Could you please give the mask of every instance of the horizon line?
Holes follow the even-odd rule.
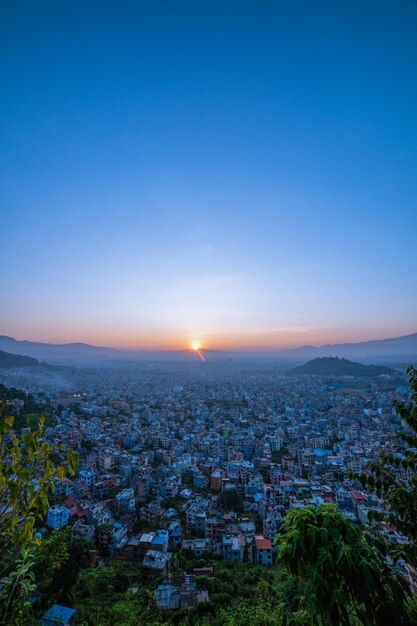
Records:
[[[219,347],[212,346],[204,347],[204,341],[201,341],[201,351],[206,352],[230,352],[234,353],[255,352],[266,352],[293,350],[305,348],[322,348],[327,346],[366,343],[378,341],[388,341],[406,337],[410,337],[417,334],[417,329],[413,332],[394,336],[387,336],[347,341],[342,339],[334,342],[297,344],[282,345],[261,346]],[[181,346],[168,348],[158,347],[123,346],[121,345],[103,345],[81,341],[58,342],[32,339],[19,339],[3,333],[0,337],[18,342],[37,343],[53,346],[71,346],[78,345],[87,346],[92,348],[113,350],[127,353],[142,352],[152,353],[165,352],[193,352],[192,341],[185,341]]]

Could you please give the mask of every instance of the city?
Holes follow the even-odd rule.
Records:
[[[252,367],[238,359],[221,365],[195,359],[185,364],[151,364],[118,368],[54,369],[61,375],[51,382],[49,369],[33,374],[33,369],[2,369],[2,381],[7,383],[6,409],[17,417],[25,413],[25,392],[32,392],[36,407],[47,416],[44,437],[56,451],[65,444],[78,454],[76,475],[54,480],[53,493],[40,536],[46,537],[62,529],[69,529],[71,541],[88,545],[89,567],[102,568],[116,562],[126,562],[136,567],[137,575],[131,586],[146,585],[159,609],[171,611],[210,602],[210,593],[202,581],[213,573],[213,562],[245,563],[269,568],[275,566],[278,534],[283,519],[290,510],[333,503],[355,525],[366,527],[371,521],[370,511],[387,512],[384,501],[364,489],[353,475],[360,473],[383,452],[395,452],[401,420],[394,405],[408,398],[407,373],[401,364],[387,374],[370,377],[305,375],[275,362],[267,364],[254,360]],[[406,537],[384,520],[373,524],[374,531],[398,546],[409,543]],[[412,589],[417,590],[417,570],[401,562]],[[190,569],[180,571],[176,562],[181,554],[188,555]],[[398,478],[411,478],[412,471],[398,468]],[[26,390],[13,397],[15,384]],[[30,432],[30,426],[22,426],[21,435]]]

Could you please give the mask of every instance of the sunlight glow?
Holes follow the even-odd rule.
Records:
[[[191,341],[191,346],[192,350],[197,351],[199,351],[201,347],[201,342],[197,341],[193,341],[192,343]]]

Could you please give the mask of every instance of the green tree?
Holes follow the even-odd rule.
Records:
[[[396,410],[404,422],[404,428],[397,433],[398,442],[396,448],[393,452],[384,452],[375,460],[368,463],[366,472],[359,475],[354,475],[361,483],[364,488],[373,492],[384,501],[388,509],[387,520],[411,540],[415,552],[417,545],[417,369],[409,366],[408,370],[411,393],[411,400],[396,405]]]
[[[54,479],[64,479],[67,470],[72,475],[76,458],[76,454],[62,445],[59,450],[63,463],[57,464],[53,462],[53,446],[43,439],[44,418],[40,416],[38,429],[20,436],[14,429],[14,416],[9,414],[4,403],[0,403],[0,573],[3,578],[6,574],[5,588],[14,596],[4,599],[0,607],[0,620],[9,624],[18,623],[13,616],[18,616],[19,612],[15,604],[19,602],[18,590],[24,589],[23,574],[27,574],[30,581],[29,572],[33,564],[32,548],[41,541],[37,535],[37,524],[41,524],[49,507],[49,496],[54,490]],[[24,564],[18,569],[16,560],[21,553]],[[13,609],[13,615],[8,613]]]
[[[22,549],[31,544],[34,538],[36,520],[42,520],[49,507],[49,495],[54,492],[54,478],[64,479],[66,470],[63,464],[55,465],[52,461],[53,449],[52,445],[42,439],[44,427],[44,419],[40,416],[38,430],[20,436],[13,429],[14,417],[5,415],[4,405],[0,404],[0,555],[4,556],[4,551],[11,547]],[[59,449],[65,456],[65,460],[69,473],[73,474],[77,454],[60,444]]]
[[[65,603],[72,587],[75,583],[82,568],[88,567],[90,554],[89,552],[90,546],[83,541],[71,542],[71,528],[67,527],[52,534],[34,549],[34,568],[38,589],[49,607],[52,602]]]
[[[374,541],[355,526],[333,505],[324,504],[318,507],[309,507],[291,510],[282,523],[278,537],[277,561],[307,584],[310,590],[309,599],[311,624],[320,624],[334,626],[341,624],[405,624],[405,610],[406,588]]]
[[[241,509],[242,504],[242,500],[240,495],[235,488],[228,488],[223,490],[218,497],[218,502],[219,506],[225,510],[230,511],[236,511]]]
[[[0,619],[2,624],[7,625],[19,625],[23,626],[31,623],[30,612],[30,606],[28,599],[31,593],[35,590],[34,557],[32,551],[23,549],[19,554],[14,564],[13,569],[6,578],[0,592]]]

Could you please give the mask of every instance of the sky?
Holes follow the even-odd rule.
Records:
[[[3,0],[0,9],[0,212],[0,333],[23,339],[56,342],[84,341],[98,345],[152,348],[178,348],[198,340],[206,348],[271,348],[398,336],[417,331],[417,0],[289,1],[82,1],[38,2]]]

